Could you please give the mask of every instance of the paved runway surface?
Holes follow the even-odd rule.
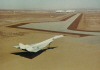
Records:
[[[81,13],[77,14],[69,19],[65,21],[55,22],[50,22],[36,23],[32,23],[20,26],[18,27],[29,28],[38,29],[45,30],[56,31],[60,32],[58,31],[63,32],[67,32],[67,29],[71,24],[80,14]]]
[[[67,29],[72,23],[80,14],[79,12],[78,14],[77,14],[74,16],[65,21],[57,22],[50,22],[36,23],[32,23],[20,26],[18,27],[27,28],[38,29],[45,30],[56,31],[60,32],[64,32],[75,33],[82,34],[95,35],[100,35],[100,33],[98,32],[89,32],[79,31],[75,31]]]

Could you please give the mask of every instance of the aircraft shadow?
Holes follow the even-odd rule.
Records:
[[[35,53],[33,52],[20,52],[10,53],[12,54],[19,55],[26,58],[32,59],[36,57],[47,50],[56,48],[58,47],[48,47],[48,48],[41,50]]]

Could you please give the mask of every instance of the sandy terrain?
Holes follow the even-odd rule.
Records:
[[[47,16],[46,18],[44,13],[43,17],[41,16],[40,16],[33,20],[33,15],[27,15],[25,18],[25,13],[22,17],[22,15],[18,15],[17,18],[14,16],[13,17],[10,15],[2,15],[2,17],[0,16],[0,50],[1,48],[0,55],[0,70],[27,70],[31,69],[40,70],[100,70],[100,45],[94,45],[90,43],[81,43],[78,41],[67,41],[67,39],[71,39],[80,38],[80,36],[78,35],[65,34],[68,36],[61,38],[60,38],[54,41],[51,45],[51,47],[55,47],[52,49],[43,50],[35,54],[34,53],[30,54],[25,51],[18,49],[17,49],[12,46],[18,45],[18,43],[28,44],[32,44],[35,43],[40,42],[56,35],[61,35],[64,33],[56,33],[48,32],[38,31],[32,30],[22,29],[7,27],[5,26],[13,25],[21,23],[39,22],[58,21],[64,19],[65,15],[68,16],[68,14],[54,13],[53,12],[53,16],[56,16],[54,17]],[[41,13],[34,16],[34,19],[36,16],[41,14]],[[25,19],[29,19],[30,20],[25,20]],[[6,21],[6,20],[10,20],[11,21]],[[47,12],[46,14],[48,15]]]
[[[57,13],[53,12],[55,13],[47,12],[46,13],[44,12],[41,13],[41,12],[36,13],[32,12],[30,13],[26,11],[27,12],[22,13],[24,12],[15,12],[15,15],[14,12],[0,12],[0,23],[1,21],[0,26],[6,24],[7,24],[11,23],[9,24],[14,23],[26,23],[39,22],[43,22],[47,21],[45,22],[55,21],[59,21],[65,19],[65,18],[70,16],[71,15],[76,13],[68,13],[70,14],[64,13]]]
[[[79,24],[77,29],[79,30],[88,31],[100,31],[100,12],[86,12],[82,14],[84,15],[83,16],[80,22],[80,24]]]

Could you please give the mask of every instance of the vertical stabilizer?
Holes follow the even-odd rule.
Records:
[[[20,49],[25,49],[26,48],[24,44],[20,43],[19,42]]]

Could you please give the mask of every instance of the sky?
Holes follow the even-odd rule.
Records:
[[[100,0],[0,0],[0,9],[9,9],[24,10],[59,10],[57,9],[61,10],[62,8],[62,10],[73,9],[100,9]]]

